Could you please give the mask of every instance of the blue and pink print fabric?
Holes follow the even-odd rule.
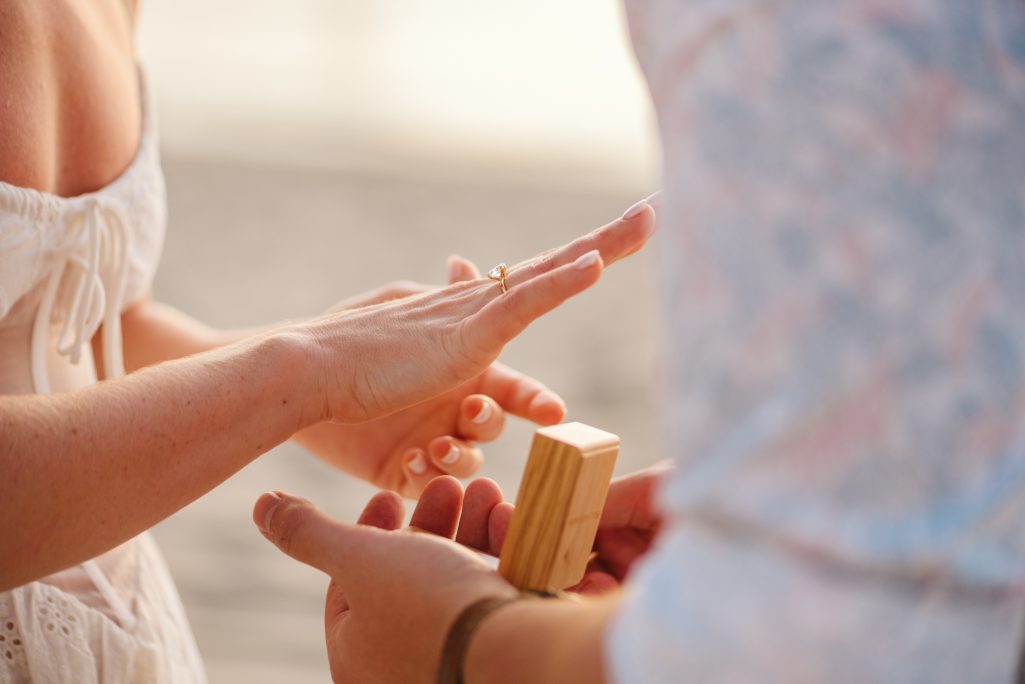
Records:
[[[673,524],[654,555],[639,569],[609,636],[609,670],[617,682],[1011,682],[1022,643],[1025,611],[1025,3],[1020,0],[626,0],[632,38],[655,105],[663,148],[664,186],[658,253],[666,321],[665,364],[668,443],[680,467],[662,495]]]

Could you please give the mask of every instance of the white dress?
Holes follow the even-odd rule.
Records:
[[[97,192],[65,198],[0,182],[0,394],[57,393],[97,382],[89,341],[100,325],[104,324],[104,367],[108,378],[123,374],[120,340],[120,312],[147,294],[160,256],[166,221],[165,187],[159,159],[157,127],[151,104],[145,101],[141,143],[135,159],[117,179]],[[0,594],[0,684],[29,682],[64,683],[177,683],[206,681],[200,657],[167,567],[150,535],[145,533],[90,561]]]

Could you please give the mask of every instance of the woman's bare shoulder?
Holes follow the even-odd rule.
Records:
[[[118,175],[130,162],[137,148],[141,123],[140,103],[132,37],[132,18],[123,0],[98,0],[86,4],[68,0],[40,3],[35,0],[0,0],[0,181],[69,196],[100,188]]]

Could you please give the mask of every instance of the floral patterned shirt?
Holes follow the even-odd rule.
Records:
[[[672,522],[657,549],[635,573],[608,637],[608,672],[616,682],[1012,682],[1022,644],[1025,612],[1025,1],[1015,0],[626,0],[633,41],[654,101],[663,145],[664,191],[659,240],[666,325],[667,430],[678,470],[661,495]]]

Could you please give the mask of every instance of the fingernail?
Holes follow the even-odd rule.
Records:
[[[574,263],[574,267],[579,270],[585,270],[591,267],[597,263],[599,259],[599,250],[593,250],[578,258]]]
[[[275,500],[273,502],[265,511],[263,517],[263,522],[260,528],[262,532],[267,533],[270,527],[270,523],[274,512],[282,500],[282,496],[279,492],[273,491],[275,492],[268,492],[263,496],[271,497]]]
[[[445,464],[450,465],[454,463],[458,460],[460,454],[458,446],[453,442],[450,447],[449,451],[441,458],[441,462]]]
[[[482,406],[476,415],[472,418],[472,422],[479,425],[484,423],[492,416],[492,409],[489,401],[482,401]]]
[[[417,452],[415,456],[408,463],[409,470],[415,474],[422,474],[426,472],[427,464],[422,452]]]
[[[644,199],[639,201],[626,210],[620,219],[625,221],[630,220],[642,213],[645,209],[649,207],[648,200]]]
[[[655,192],[645,199],[644,201],[656,211],[656,212],[660,210],[661,206],[662,196],[662,191],[660,190]]]

